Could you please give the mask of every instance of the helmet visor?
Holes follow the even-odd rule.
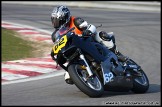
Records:
[[[54,27],[55,28],[59,28],[61,25],[60,21],[61,23],[60,18],[53,17],[51,18],[52,24]]]

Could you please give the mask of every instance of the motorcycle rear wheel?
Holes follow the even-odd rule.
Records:
[[[136,77],[133,82],[133,86],[132,91],[135,93],[144,93],[148,90],[149,86],[149,82],[147,77],[145,73],[142,71],[141,70],[142,74],[142,77]]]
[[[134,77],[133,84],[133,88],[130,90],[133,91],[135,93],[144,93],[148,90],[149,86],[149,81],[147,76],[143,70],[141,69],[137,72],[141,72],[139,73],[143,76],[138,76]],[[137,63],[135,63],[131,58],[130,61],[132,64],[136,64],[137,65]]]

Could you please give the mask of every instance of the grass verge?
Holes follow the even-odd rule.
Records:
[[[1,53],[2,61],[16,60],[24,58],[34,57],[38,57],[43,55],[43,54],[42,50],[39,49],[47,47],[46,45],[42,45],[34,42],[25,40],[21,38],[18,37],[22,35],[19,35],[18,33],[11,30],[6,30],[8,29],[1,28],[2,37],[0,38],[2,39],[1,46],[2,49]]]

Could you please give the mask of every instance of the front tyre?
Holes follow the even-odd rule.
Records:
[[[104,91],[103,88],[102,84],[98,78],[97,76],[87,77],[87,72],[84,68],[83,70],[80,66],[82,65],[77,64],[73,64],[69,66],[68,69],[69,74],[75,85],[84,93],[90,97],[101,97]]]

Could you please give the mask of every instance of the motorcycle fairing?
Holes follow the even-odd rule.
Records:
[[[125,77],[124,74],[124,68],[122,68],[122,67],[118,62],[117,57],[113,54],[115,53],[110,52],[108,55],[107,59],[103,62],[101,64],[102,70],[104,81],[104,86],[105,90],[110,91],[126,91],[130,90],[133,86],[133,84],[132,77],[128,76],[130,77]],[[113,63],[115,63],[119,64],[117,65]],[[112,61],[113,59],[113,62]],[[114,62],[115,61],[117,62]]]
[[[99,48],[100,46],[100,49],[104,51],[106,48],[104,47],[100,44],[92,41],[92,38],[88,37],[90,38],[80,38],[77,36],[76,35],[73,39],[73,44],[74,42],[75,46],[79,48],[83,51],[87,53],[92,56],[95,60],[95,61],[99,63],[100,62],[104,61],[106,59],[105,56],[100,53],[96,47],[96,44]]]
[[[114,74],[117,75],[123,75],[124,68],[123,70],[122,66],[119,63],[116,55],[105,47],[100,44],[91,40],[93,39],[89,37],[90,38],[80,38],[77,36],[76,35],[73,39],[73,42],[77,48],[78,46],[83,51],[91,55],[95,60],[97,62],[101,63],[102,69],[104,80],[104,84],[108,83],[109,82],[113,81],[114,75]]]
[[[110,70],[112,65],[111,64],[109,61],[110,61],[110,58],[108,58],[103,62],[101,62],[102,71],[104,80],[104,85],[109,82],[113,81],[114,77],[114,75]]]

